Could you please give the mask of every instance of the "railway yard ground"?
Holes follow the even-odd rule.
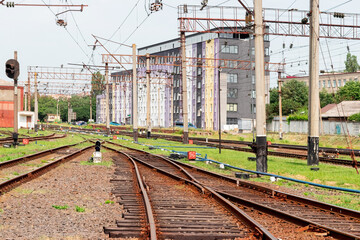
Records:
[[[63,131],[44,130],[37,133],[21,130],[19,138],[33,138],[28,145],[11,148],[0,148],[0,239],[97,239],[124,238],[147,239],[156,234],[156,239],[357,239],[360,235],[360,194],[332,190],[282,179],[250,174],[248,179],[236,179],[234,174],[240,171],[226,167],[222,169],[219,164],[202,161],[190,161],[183,159],[169,161],[171,150],[184,152],[195,151],[203,157],[248,170],[256,170],[256,162],[247,160],[255,154],[223,148],[220,155],[218,148],[194,144],[184,144],[155,136],[151,139],[139,138],[138,143],[133,142],[131,137],[121,133],[116,134],[117,139],[92,129],[81,133],[63,129]],[[321,162],[318,171],[311,171],[305,159],[273,156],[268,155],[268,173],[324,185],[349,189],[360,190],[359,176],[353,167]],[[103,156],[102,163],[94,163],[88,162],[94,151],[94,144],[96,140],[102,141],[101,151]],[[221,181],[190,167],[192,166],[229,177],[218,189]],[[345,143],[334,136],[327,136],[328,141],[321,146],[339,148]],[[280,143],[290,144],[294,143],[303,144],[302,135],[294,135]],[[10,136],[9,129],[0,129],[1,140]],[[250,135],[227,137],[240,141],[249,140]],[[359,149],[357,139],[353,139],[354,149]],[[305,202],[301,199],[312,199],[317,203]],[[148,153],[167,157],[163,159]],[[320,206],[317,201],[324,202],[325,206]],[[242,194],[242,187],[249,189]],[[320,213],[306,211],[313,211],[321,209]],[[295,220],[291,219],[291,215],[297,216]],[[248,201],[258,204],[253,206]],[[349,159],[344,155],[341,159]],[[240,198],[236,199],[236,193]]]

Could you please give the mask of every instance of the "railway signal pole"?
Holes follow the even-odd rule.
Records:
[[[256,89],[256,143],[257,147],[256,158],[256,170],[262,172],[267,172],[267,152],[266,129],[266,122],[265,99],[265,80],[264,57],[264,30],[262,10],[262,0],[254,0],[254,12],[255,16],[254,20],[255,34],[255,67]]]
[[[281,77],[281,72],[278,72],[278,89],[279,105],[279,139],[282,140],[283,138],[283,132],[282,128],[283,124],[282,119],[282,91],[281,89],[283,80],[282,82]]]
[[[308,150],[307,165],[319,165],[319,121],[320,117],[319,84],[319,0],[310,0],[310,42],[309,71],[310,75],[309,84],[309,94],[308,117],[309,121],[308,136]]]

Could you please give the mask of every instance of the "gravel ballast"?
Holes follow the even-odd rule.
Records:
[[[103,232],[103,226],[114,226],[115,222],[122,213],[120,206],[116,203],[116,199],[111,194],[112,185],[110,182],[114,172],[114,166],[92,165],[84,165],[80,163],[88,160],[92,153],[92,150],[86,152],[82,155],[54,169],[40,177],[16,188],[0,197],[0,233],[1,239],[105,239],[109,238]],[[103,160],[107,161],[111,161],[115,153],[109,152],[103,153]],[[62,207],[67,209],[55,209]],[[77,212],[76,206],[80,207]]]

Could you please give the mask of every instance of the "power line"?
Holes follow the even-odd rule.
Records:
[[[111,36],[109,39],[110,41],[114,36],[118,31],[119,31],[126,21],[137,6],[140,1],[141,0],[138,0],[134,6],[126,17],[117,29]],[[106,45],[108,41],[103,44]]]

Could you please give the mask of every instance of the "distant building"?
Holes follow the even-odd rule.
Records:
[[[12,81],[10,81],[0,80],[0,127],[14,127],[14,85]],[[18,111],[23,111],[24,87],[18,87]]]
[[[56,120],[60,120],[60,115],[52,114],[47,114],[47,122],[55,122]]]
[[[321,115],[323,120],[339,121],[346,120],[352,115],[355,114],[360,113],[360,101],[342,101],[341,103],[337,104],[330,104],[321,109]]]
[[[360,77],[360,72],[356,72],[354,73],[339,73],[323,74],[319,75],[319,89],[321,92],[324,88],[328,93],[336,93],[339,89],[339,88],[344,86],[347,82],[352,81],[359,81]],[[296,80],[302,82],[304,82],[308,87],[309,85],[309,78],[308,76],[302,77],[290,77],[280,79],[285,83],[290,80]]]
[[[98,123],[105,123],[106,121],[106,103],[105,94],[101,94],[103,95],[97,95],[96,98],[96,118],[95,122]]]
[[[255,72],[250,70],[232,69],[223,68],[220,73],[216,66],[235,63],[228,60],[253,60],[255,56],[254,46],[254,38],[250,39],[248,34],[226,34],[198,33],[186,36],[186,57],[203,58],[202,62],[196,63],[197,67],[187,67],[187,89],[189,121],[199,128],[214,130],[218,129],[219,118],[218,79],[221,79],[221,119],[222,129],[225,129],[226,125],[233,125],[237,126],[240,119],[250,119],[256,111],[255,86]],[[152,75],[151,94],[151,126],[156,127],[168,127],[178,121],[182,122],[182,82],[180,66],[164,65],[157,65],[152,62],[150,69],[155,74],[166,76],[162,73],[167,73],[172,82],[157,80],[156,75]],[[131,78],[120,81],[120,75],[129,75],[129,72],[123,71],[111,74],[113,82],[110,87],[110,120],[115,119],[116,122],[127,122],[126,118],[132,115],[132,87]],[[158,61],[164,63],[169,60],[165,57],[180,57],[180,39],[175,39],[147,46],[139,49],[139,54],[144,56],[147,52],[152,55],[165,56]],[[147,101],[146,96],[147,87],[145,77],[145,66],[139,66],[138,71],[139,80],[138,91],[138,126],[146,126]],[[267,34],[265,40],[265,61],[269,63],[269,47],[270,43]],[[270,80],[269,73],[266,71],[266,103],[269,103],[269,84]],[[100,96],[97,102],[100,116],[103,110]],[[112,112],[113,96],[115,100],[115,112]],[[222,59],[220,62],[207,60],[213,58]],[[200,67],[205,64],[213,66],[212,68]],[[101,122],[104,117],[100,117],[96,120]],[[114,91],[111,90],[114,85]]]

